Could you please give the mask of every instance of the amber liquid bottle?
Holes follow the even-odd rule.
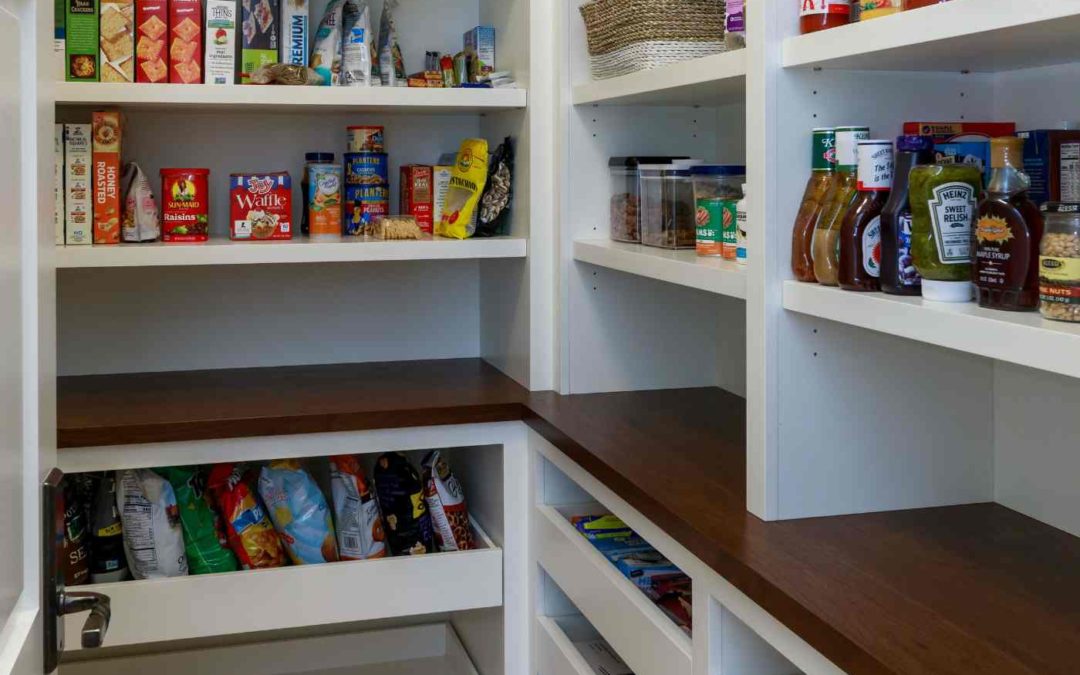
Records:
[[[983,307],[1015,311],[1035,310],[1039,303],[1039,246],[1043,231],[1043,216],[1028,195],[1030,180],[1022,170],[1024,140],[1013,137],[991,139],[991,178],[984,197],[980,203],[974,231],[975,249],[973,276],[978,304]]]
[[[839,247],[840,233],[844,219],[857,193],[857,141],[869,139],[869,127],[849,126],[836,128],[836,149],[838,170],[816,223],[812,245],[814,273],[819,284],[835,287],[838,283]]]
[[[888,140],[861,140],[857,145],[858,168],[857,196],[845,216],[840,233],[840,246],[838,280],[841,289],[852,291],[880,291],[881,255],[881,213],[888,199],[893,180],[894,158],[892,142]]]
[[[792,238],[791,269],[796,280],[804,282],[816,282],[813,266],[813,255],[812,248],[815,225],[836,175],[835,129],[829,128],[817,128],[813,130],[812,153],[812,172],[807,184],[793,228]]]

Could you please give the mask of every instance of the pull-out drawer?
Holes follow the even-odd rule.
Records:
[[[580,614],[561,617],[542,616],[537,618],[537,630],[539,669],[540,675],[595,675],[594,669],[590,665],[576,643],[600,639],[598,632]]]

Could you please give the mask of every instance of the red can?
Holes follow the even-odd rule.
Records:
[[[800,4],[800,29],[802,34],[806,34],[840,26],[848,24],[851,16],[851,0],[798,0]]]
[[[204,168],[184,168],[182,169],[161,169],[162,185],[162,238],[164,242],[204,242],[208,240],[209,224],[208,220],[209,204],[208,178],[210,171]]]

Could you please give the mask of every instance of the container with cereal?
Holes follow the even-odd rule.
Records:
[[[208,240],[209,226],[208,217],[209,207],[208,179],[210,171],[204,168],[190,168],[176,169],[170,168],[160,170],[162,181],[162,238],[164,242],[204,242]]]
[[[342,236],[342,166],[335,164],[314,164],[309,166],[309,192],[306,198],[306,207],[309,213],[309,223],[310,235],[314,238],[336,238]]]
[[[679,158],[673,157],[612,157],[609,161],[609,173],[611,182],[610,203],[610,238],[615,241],[637,243],[641,241],[639,210],[639,166],[643,164],[647,165],[668,164]]]

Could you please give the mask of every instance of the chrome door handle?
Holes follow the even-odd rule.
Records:
[[[59,595],[59,616],[89,611],[90,613],[81,631],[81,646],[86,649],[101,647],[110,622],[111,614],[110,598],[103,594],[95,592],[81,592],[62,590]]]

